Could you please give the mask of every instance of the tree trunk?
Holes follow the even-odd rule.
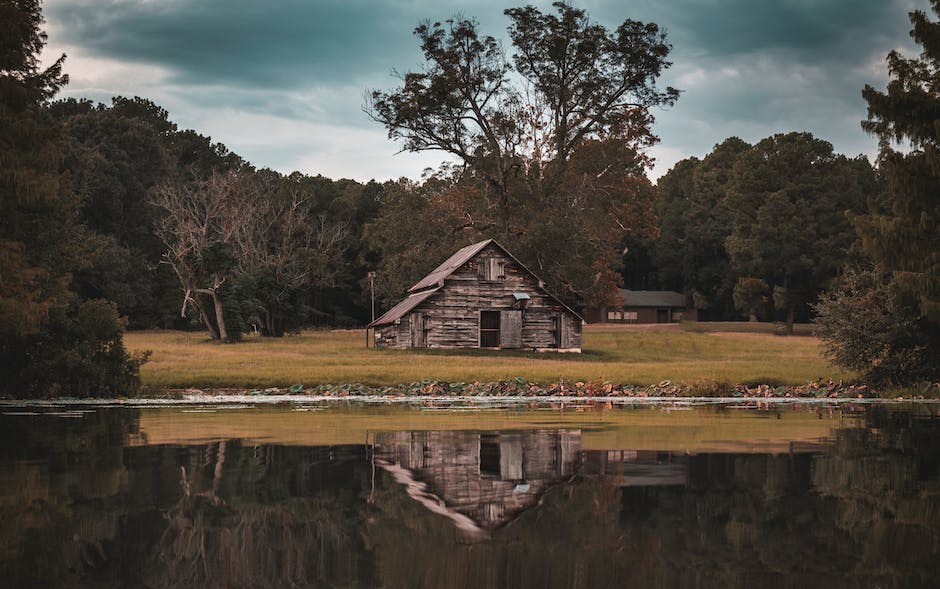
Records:
[[[758,318],[757,316],[756,309],[751,308],[749,315],[749,322],[754,323],[758,322]]]
[[[790,307],[787,311],[787,316],[786,320],[787,324],[786,333],[789,335],[793,335],[794,331],[794,325],[795,311],[793,307]]]
[[[231,339],[230,339],[226,329],[222,303],[221,299],[214,289],[211,296],[214,304],[217,325],[219,334],[219,340],[223,343],[231,343]]]
[[[212,339],[217,340],[219,339],[219,331],[210,319],[209,315],[206,311],[203,298],[200,294],[196,294],[196,297],[193,299],[197,307],[200,319],[204,324],[209,332]]]

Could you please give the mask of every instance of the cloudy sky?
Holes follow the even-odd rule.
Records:
[[[475,0],[46,0],[47,62],[65,52],[71,81],[63,95],[108,102],[115,95],[148,97],[168,110],[174,123],[213,137],[257,166],[362,180],[420,176],[423,169],[440,163],[442,155],[398,153],[399,148],[361,109],[366,89],[392,89],[397,83],[391,72],[417,69],[421,57],[411,30],[421,19],[444,20],[456,14],[477,18],[483,32],[504,38],[508,22],[501,11],[527,2]],[[713,145],[733,134],[752,142],[776,132],[807,130],[828,141],[841,153],[874,155],[877,143],[859,129],[866,110],[859,93],[866,83],[883,88],[888,79],[884,58],[890,49],[916,50],[909,38],[908,11],[928,8],[925,0],[584,0],[573,2],[611,30],[626,18],[656,22],[668,32],[674,65],[662,80],[684,91],[675,108],[655,112],[661,143],[652,151],[658,160],[652,175],[657,178],[681,158],[709,153]],[[550,11],[550,2],[528,2]]]

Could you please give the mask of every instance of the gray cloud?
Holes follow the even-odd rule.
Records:
[[[211,134],[258,165],[282,169],[301,164],[306,172],[369,178],[419,174],[429,157],[393,156],[399,147],[380,138],[385,134],[360,111],[364,92],[369,88],[389,88],[397,84],[389,72],[418,68],[421,56],[411,31],[420,19],[443,20],[457,13],[479,18],[483,32],[504,37],[507,23],[501,10],[523,2],[398,0],[156,0],[50,0],[44,5],[53,49],[69,51],[73,83],[66,93],[102,98],[118,94],[143,95],[163,103],[176,121]],[[887,78],[883,57],[892,47],[909,47],[907,11],[927,7],[927,0],[779,0],[773,3],[750,0],[585,0],[582,4],[595,19],[613,28],[626,17],[656,22],[666,29],[674,46],[674,66],[663,79],[685,91],[675,108],[656,113],[662,142],[657,176],[679,157],[703,154],[732,133],[752,142],[777,131],[809,130],[847,153],[873,153],[875,143],[858,128],[866,110],[859,93],[866,82],[881,87]],[[325,136],[310,138],[289,131],[291,124]],[[356,158],[355,141],[362,141],[369,159]],[[265,124],[282,129],[279,133],[265,133]],[[533,3],[546,9],[548,0]]]

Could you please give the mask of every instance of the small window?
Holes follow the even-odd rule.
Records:
[[[631,321],[636,322],[638,319],[638,312],[634,311],[629,311],[631,312],[624,312],[623,315],[623,319],[626,321]]]
[[[505,280],[505,273],[504,264],[499,260],[495,258],[487,258],[482,260],[478,267],[478,275],[481,280],[488,281],[500,281]]]

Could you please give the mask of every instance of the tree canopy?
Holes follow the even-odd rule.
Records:
[[[816,306],[827,351],[836,362],[860,371],[871,380],[899,384],[940,380],[940,202],[940,22],[930,20],[922,10],[909,13],[913,28],[910,35],[922,48],[920,55],[911,59],[894,50],[887,57],[890,80],[884,92],[867,85],[862,93],[868,104],[868,118],[861,125],[880,139],[879,168],[884,183],[883,190],[871,200],[868,212],[855,216],[855,223],[864,248],[875,266],[854,271]],[[940,18],[940,0],[931,0],[934,14]],[[904,144],[905,149],[896,149],[895,141]]]
[[[617,274],[622,238],[627,233],[648,234],[652,231],[651,187],[644,172],[650,161],[644,150],[657,140],[652,131],[652,108],[672,105],[678,97],[677,89],[657,87],[657,79],[670,64],[667,58],[670,47],[657,25],[627,19],[613,32],[590,20],[586,12],[563,3],[554,3],[555,15],[530,6],[506,10],[514,54],[507,56],[496,38],[479,33],[475,20],[459,18],[442,23],[423,22],[415,30],[427,63],[421,71],[403,74],[402,86],[390,92],[372,91],[366,110],[408,151],[442,151],[457,158],[460,165],[449,172],[449,184],[436,200],[453,212],[444,235],[459,234],[454,241],[464,244],[480,237],[495,237],[526,261],[568,300],[596,302],[610,296],[619,279]],[[432,206],[428,213],[448,217]]]

